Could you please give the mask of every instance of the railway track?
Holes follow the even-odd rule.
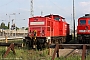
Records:
[[[57,57],[61,57],[60,56],[62,52],[62,56],[67,57],[74,54],[78,54],[82,56],[82,59],[85,59],[87,54],[88,54],[88,50],[90,53],[89,49],[90,51],[90,44],[58,44],[54,45],[54,44],[50,46],[54,48],[55,46],[54,54],[53,52],[52,60],[54,60],[56,54],[57,52]],[[68,49],[73,49],[69,51]],[[61,48],[62,51],[60,51]],[[65,51],[63,50],[66,49]],[[62,48],[63,48],[63,49],[62,50]],[[67,53],[67,54],[66,55],[66,53]]]

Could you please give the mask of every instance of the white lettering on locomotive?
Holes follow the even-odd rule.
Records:
[[[44,25],[44,22],[30,22],[30,25]]]
[[[85,32],[85,30],[79,30],[79,32]]]
[[[79,32],[90,32],[90,30],[79,30]]]

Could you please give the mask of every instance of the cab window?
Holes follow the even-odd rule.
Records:
[[[88,24],[90,24],[90,20],[88,20]]]
[[[80,25],[85,25],[86,24],[86,20],[80,20]]]
[[[59,17],[55,17],[54,19],[59,21],[60,18]]]

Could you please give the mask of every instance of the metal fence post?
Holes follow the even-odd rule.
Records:
[[[85,60],[86,54],[86,45],[83,45],[82,56],[82,60]]]
[[[56,54],[57,52],[57,57],[59,57],[59,44],[56,44],[56,45],[52,58],[52,60],[54,60]]]

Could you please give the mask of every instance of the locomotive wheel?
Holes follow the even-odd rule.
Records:
[[[38,50],[42,48],[41,44],[37,39],[37,48]]]
[[[26,47],[28,47],[28,49],[32,49],[33,47],[32,40],[30,39],[26,39]]]
[[[43,44],[38,43],[37,45],[37,49],[40,50],[42,50],[43,46]]]
[[[82,44],[84,42],[81,40],[79,40],[79,43]]]
[[[89,43],[90,45],[90,41],[89,39]]]
[[[39,40],[38,38],[37,43],[37,49],[40,50],[38,49],[43,50],[41,49],[45,48],[46,45],[44,44],[46,43],[44,39]]]
[[[90,44],[90,40],[86,40],[88,41],[85,43]]]
[[[30,40],[29,43],[29,48],[32,49],[33,47],[32,40]]]
[[[63,42],[62,38],[61,37],[60,40],[62,44]]]
[[[58,40],[58,43],[61,44],[61,40]]]

